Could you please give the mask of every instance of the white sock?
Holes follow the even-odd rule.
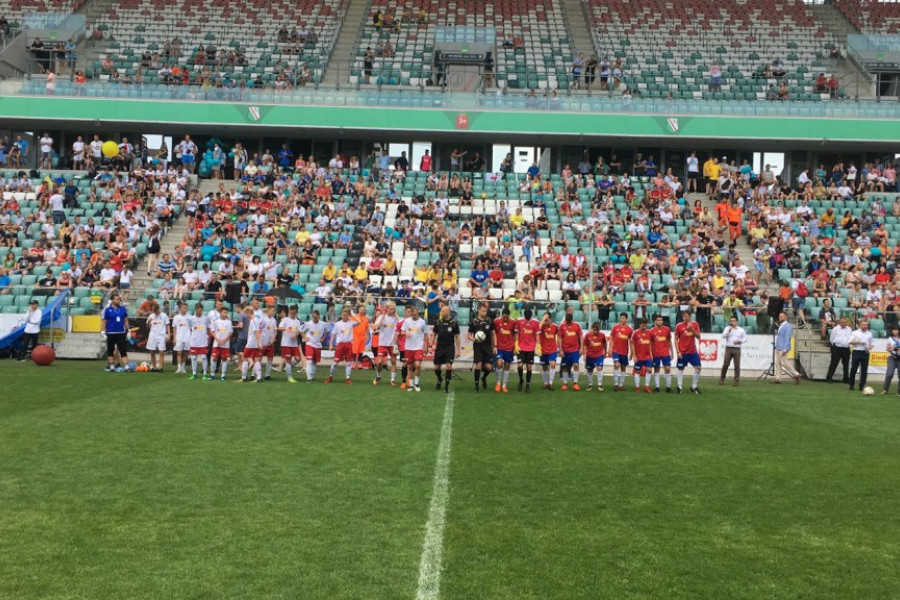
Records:
[[[697,388],[699,383],[700,374],[700,370],[699,369],[695,369],[692,376],[692,386],[693,388]]]
[[[271,376],[273,361],[268,359],[266,367],[266,376],[269,377]]]
[[[248,372],[249,368],[249,364],[247,361],[243,361],[241,365],[241,375],[242,379],[246,379],[247,377]]]
[[[345,377],[346,379],[350,379],[352,370],[352,363],[348,361],[346,365],[345,366]]]
[[[315,363],[311,360],[307,362],[307,364],[306,371],[308,380],[309,379],[313,379],[315,371]]]
[[[678,371],[677,369],[676,376],[677,386],[680,390],[683,386],[683,381],[684,373],[683,369],[679,369]]]
[[[579,376],[579,371],[575,370],[571,372],[571,378],[573,382],[573,385],[577,385]]]
[[[556,373],[555,370],[548,370],[549,384],[553,384]]]
[[[292,377],[292,362],[288,361],[286,361],[284,365],[286,375],[287,379],[293,378]]]
[[[666,373],[664,377],[665,379],[666,387],[667,389],[671,388],[671,375],[670,373]]]
[[[597,377],[597,386],[599,387],[603,387],[603,380],[604,374],[602,369],[598,370],[596,375]]]
[[[330,368],[329,375],[333,377],[334,373],[336,369],[337,364],[333,362]]]
[[[655,387],[658,388],[660,387],[660,374],[661,373],[657,372],[654,375],[655,383]]]
[[[635,373],[634,375],[635,387],[640,387],[640,375],[639,373]]]
[[[224,377],[226,374],[227,367],[228,361],[223,359],[222,361],[221,359],[221,375]]]
[[[256,379],[258,380],[262,379],[262,365],[260,362],[256,362],[253,366],[253,372]]]
[[[392,383],[395,383],[396,381],[396,371],[391,371],[390,375],[390,379]]]
[[[192,354],[191,358],[192,372],[193,376],[197,374],[197,356]]]
[[[651,374],[652,373],[648,372],[645,375],[645,387],[650,387],[651,379]]]

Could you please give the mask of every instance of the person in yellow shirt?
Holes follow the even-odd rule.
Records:
[[[328,283],[333,283],[336,277],[336,269],[334,265],[332,260],[329,260],[322,273],[322,278]]]
[[[721,270],[716,271],[712,278],[712,287],[713,291],[725,288],[726,280]]]
[[[310,240],[310,234],[305,228],[301,228],[295,236],[295,240],[299,246],[303,246],[306,241]]]
[[[514,215],[510,216],[509,220],[511,221],[516,228],[521,227],[525,222],[525,218],[522,212],[522,208],[520,207],[516,209],[516,210]]]
[[[443,281],[442,286],[444,290],[450,290],[456,288],[458,281],[458,276],[455,271],[451,268],[444,269],[443,277]]]
[[[428,282],[434,281],[438,282],[442,281],[442,275],[441,271],[437,267],[437,265],[432,265],[428,270],[426,276],[425,283],[430,283]]]
[[[637,249],[629,258],[629,262],[633,270],[638,271],[642,269],[644,264],[646,261],[646,256],[641,249]]]
[[[704,164],[703,169],[706,180],[706,193],[711,199],[714,195],[718,184],[718,179],[721,172],[721,167],[716,157],[710,157]]]
[[[364,284],[366,283],[369,277],[366,267],[366,263],[361,261],[358,265],[357,269],[354,272],[354,279],[358,282]]]
[[[429,280],[429,275],[431,271],[430,267],[426,266],[418,266],[418,265],[414,267],[414,282],[419,283],[426,284]]]
[[[383,264],[382,271],[386,276],[392,276],[397,275],[398,272],[396,260],[394,258],[392,253],[388,253],[387,257]]]

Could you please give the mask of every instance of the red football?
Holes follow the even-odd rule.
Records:
[[[39,366],[49,366],[55,359],[55,351],[50,345],[39,345],[33,349],[31,356],[32,361]]]

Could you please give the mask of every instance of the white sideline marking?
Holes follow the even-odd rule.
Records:
[[[433,489],[420,564],[420,568],[416,600],[438,600],[440,591],[440,582],[442,565],[443,538],[445,523],[445,518],[449,496],[449,475],[454,399],[454,395],[452,391],[447,397],[439,445],[437,452]]]

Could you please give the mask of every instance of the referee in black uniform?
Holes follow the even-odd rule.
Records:
[[[489,316],[487,303],[482,303],[477,310],[476,316],[471,320],[467,336],[469,340],[473,342],[473,362],[475,385],[476,392],[487,388],[487,378],[492,368],[494,358],[493,343],[493,323]],[[480,342],[475,341],[475,336],[477,332],[482,332],[486,335],[484,341]]]
[[[444,392],[449,392],[452,370],[454,359],[460,355],[460,330],[457,322],[452,318],[450,307],[445,304],[441,309],[436,323],[433,328],[434,358],[434,369],[437,380],[436,385],[436,390],[440,390],[443,381]],[[445,371],[442,376],[441,366],[445,366]]]

